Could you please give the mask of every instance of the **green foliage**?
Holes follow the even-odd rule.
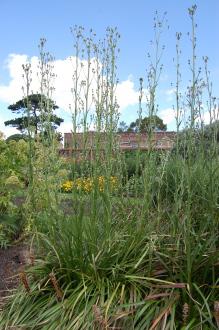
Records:
[[[12,192],[10,192],[9,187],[2,184],[0,191],[0,248],[5,248],[9,246],[12,242],[12,241],[18,237],[22,230],[23,226],[23,219],[22,217],[20,208],[16,206],[13,202],[13,198],[14,196]]]
[[[28,137],[29,138],[27,135],[23,134],[14,134],[10,136],[6,139],[6,142],[8,142],[12,140],[18,142],[20,140],[28,141]]]
[[[27,144],[24,140],[20,140],[17,142],[13,140],[8,141],[0,140],[0,246],[5,248],[21,233],[23,226],[23,219],[21,213],[20,207],[15,205],[14,201],[17,191],[22,190],[27,179],[27,156],[28,148]]]
[[[163,123],[163,120],[156,115],[152,115],[154,116],[146,117],[145,117],[140,120],[141,119],[136,119],[136,121],[132,122],[127,130],[129,132],[134,132],[147,133],[151,131],[166,131],[167,129],[167,125]]]
[[[211,156],[212,152],[218,154],[219,140],[219,122],[217,121],[212,123],[192,130],[187,128],[179,132],[174,147],[172,151],[173,154],[178,154],[182,157],[186,159],[193,157],[194,159],[199,156],[200,152],[207,156]]]
[[[24,140],[20,140],[17,142],[13,140],[11,140],[7,142],[3,141],[0,146],[1,151],[0,158],[0,167],[2,170],[0,177],[2,177],[0,179],[3,181],[9,177],[14,174],[20,179],[25,182],[27,178],[27,172],[28,164],[27,166],[28,154],[28,144]]]
[[[24,223],[23,220],[21,213],[17,210],[17,211],[11,209],[7,210],[11,213],[7,214],[2,214],[0,213],[1,218],[0,221],[0,248],[6,248],[13,244],[14,240],[18,238],[22,232]]]
[[[129,220],[115,217],[108,218],[109,206],[104,202],[105,197],[95,200],[97,211],[95,218],[84,216],[82,204],[78,205],[78,216],[64,216],[57,215],[49,218],[45,212],[38,217],[36,225],[41,232],[37,236],[39,255],[34,266],[27,271],[27,276],[31,294],[27,294],[21,287],[13,298],[13,303],[4,315],[2,322],[8,319],[10,325],[31,327],[34,323],[35,329],[53,329],[54,325],[67,329],[91,329],[101,322],[105,322],[108,326],[119,326],[123,329],[129,328],[140,329],[149,329],[155,319],[162,319],[162,312],[171,307],[167,315],[166,324],[183,324],[183,305],[192,302],[189,312],[194,321],[199,318],[198,306],[193,302],[199,300],[203,305],[202,315],[206,318],[206,324],[215,328],[209,309],[212,303],[217,296],[216,290],[210,288],[217,284],[214,279],[214,273],[217,269],[215,263],[218,257],[214,244],[218,236],[208,233],[208,226],[204,220],[200,227],[194,226],[192,230],[193,272],[193,284],[188,288],[187,267],[187,260],[188,254],[186,242],[187,231],[183,224],[171,215],[170,224],[165,226],[165,221],[159,224],[155,216],[150,215],[150,219],[136,219],[136,215],[132,218],[134,203],[128,215],[129,201],[122,202]],[[169,236],[169,227],[172,222],[176,222],[173,236]],[[203,288],[207,280],[209,287]],[[100,318],[94,313],[95,309]],[[38,313],[40,304],[41,313]],[[210,226],[211,219],[207,222]],[[190,300],[192,290],[192,301]]]
[[[21,115],[21,117],[14,119],[6,121],[4,125],[15,127],[22,132],[28,129],[28,127],[33,127],[35,134],[38,134],[40,127],[45,126],[45,131],[52,128],[54,129],[58,126],[63,122],[62,118],[56,116],[56,115],[52,112],[58,108],[52,100],[47,98],[43,95],[37,94],[33,94],[11,105],[7,108],[15,114]]]
[[[123,155],[121,156],[123,164],[122,163],[123,170],[122,168],[123,174],[123,176],[127,176],[129,178],[135,175],[138,176],[142,175],[142,172],[146,164],[148,157],[148,156],[147,152],[138,150],[136,151],[131,150],[129,151],[123,152]],[[156,157],[159,158],[159,157],[158,153],[155,153]]]
[[[204,137],[210,144],[213,140],[214,141],[218,143],[219,143],[219,121],[217,120],[212,123],[204,126]]]
[[[123,121],[122,120],[119,124],[118,129],[118,133],[127,132],[128,128],[127,124]]]

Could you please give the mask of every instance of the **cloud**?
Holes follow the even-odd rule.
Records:
[[[67,132],[71,132],[73,129],[73,125],[71,121],[69,120],[64,122],[59,126],[61,127],[58,127],[57,131],[62,133],[63,134]]]
[[[166,101],[169,101],[167,102],[173,101],[175,93],[176,93],[176,89],[175,88],[172,88],[165,90],[164,93],[166,97]]]
[[[22,98],[23,96],[23,92],[22,87],[25,87],[25,82],[23,77],[24,71],[23,73],[22,65],[27,63],[28,59],[28,55],[9,54],[8,58],[6,61],[6,66],[9,72],[9,74],[10,80],[8,85],[0,84],[0,101],[10,104],[15,102]],[[32,57],[30,61],[33,71],[33,78],[32,89],[35,90],[37,89],[39,84],[36,72],[38,61],[37,57]]]
[[[173,109],[171,108],[166,108],[168,109],[161,110],[158,115],[159,115],[159,118],[160,116],[165,124],[169,124],[173,122],[175,119],[175,113]]]
[[[5,127],[4,123],[5,119],[1,116],[0,117],[0,132],[3,132],[6,137],[10,136],[10,135],[19,133],[17,129],[13,127],[8,127],[10,126]]]
[[[56,77],[54,81],[54,89],[53,98],[61,109],[68,112],[69,110],[69,105],[73,103],[73,95],[71,91],[73,87],[73,80],[72,78],[74,73],[76,58],[74,57],[67,57],[66,59],[60,60],[55,60],[53,64],[54,66],[53,70]],[[6,64],[9,74],[10,80],[8,84],[0,84],[0,101],[10,104],[15,102],[23,97],[22,85],[25,88],[25,82],[23,77],[23,73],[22,65],[28,62],[28,55],[11,54],[8,57]],[[120,111],[129,106],[138,103],[139,92],[135,90],[135,88],[130,75],[127,80],[118,83],[116,90],[117,101],[120,107]],[[31,76],[32,80],[31,85],[31,91],[36,92],[40,90],[40,82],[37,74],[38,70],[38,65],[39,59],[35,56],[29,59],[32,73]],[[80,75],[79,82],[85,79],[87,67],[87,61],[78,59],[80,68]],[[92,91],[96,91],[96,80],[91,76],[90,96],[89,103],[92,104]],[[95,59],[91,59],[91,67],[94,68],[95,64]],[[81,91],[83,100],[84,87]]]
[[[214,122],[218,120],[219,118],[219,109],[215,108],[217,109],[212,109],[212,112],[210,116],[210,112],[205,110],[201,115],[200,118],[198,118],[199,123],[200,121],[207,125],[211,123],[209,122]]]
[[[129,79],[127,80],[122,82],[118,84],[116,91],[116,95],[119,106],[120,106],[120,110],[122,110],[127,107],[131,105],[138,104],[139,100],[139,92],[134,89],[134,83],[130,80]]]

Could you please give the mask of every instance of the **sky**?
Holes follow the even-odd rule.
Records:
[[[119,42],[120,54],[119,52],[117,75],[119,80],[117,91],[117,96],[120,107],[120,120],[124,120],[128,124],[137,118],[139,90],[139,78],[142,77],[146,82],[146,71],[148,67],[147,53],[150,52],[150,42],[153,38],[153,19],[156,9],[161,17],[166,11],[169,29],[165,28],[162,34],[161,44],[166,45],[162,59],[163,68],[157,92],[158,114],[168,126],[168,130],[175,130],[175,121],[173,107],[175,103],[174,88],[176,77],[174,62],[176,40],[175,36],[176,32],[182,32],[182,37],[180,43],[182,53],[180,58],[182,78],[181,89],[183,94],[192,76],[187,64],[192,54],[191,43],[187,34],[191,29],[191,21],[188,15],[188,7],[197,4],[196,20],[197,24],[197,59],[198,65],[202,66],[202,56],[209,56],[209,68],[213,85],[213,94],[218,98],[219,84],[219,44],[218,40],[219,22],[219,0],[198,0],[194,1],[184,0],[115,0],[107,1],[95,0],[91,1],[87,0],[80,1],[70,0],[0,0],[0,130],[7,136],[18,132],[15,128],[5,127],[4,122],[12,118],[11,110],[6,109],[9,105],[19,100],[22,96],[22,87],[23,83],[21,66],[29,59],[35,69],[37,65],[38,47],[39,39],[44,36],[47,40],[47,49],[55,58],[55,67],[58,73],[54,98],[59,108],[58,114],[65,120],[60,128],[61,132],[69,132],[72,126],[69,112],[70,92],[72,85],[69,63],[69,57],[75,55],[70,27],[80,25],[87,29],[93,28],[99,38],[103,38],[107,26],[117,27],[121,37]],[[143,101],[143,115],[147,115],[146,108]]]

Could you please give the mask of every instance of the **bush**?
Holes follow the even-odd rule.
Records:
[[[10,245],[13,241],[15,239],[20,235],[23,229],[24,223],[20,208],[14,205],[12,202],[13,197],[11,195],[8,191],[1,190],[0,193],[0,246],[1,248],[5,248]]]
[[[6,139],[7,144],[9,141],[14,141],[19,142],[17,141],[23,140],[27,142],[29,139],[28,135],[22,134],[14,134],[10,136]]]

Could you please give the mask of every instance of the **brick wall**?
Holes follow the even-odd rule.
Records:
[[[122,151],[131,150],[135,150],[139,148],[146,151],[149,147],[149,140],[147,134],[140,134],[127,132],[125,133],[117,133],[116,138],[117,145]],[[84,148],[91,149],[95,147],[95,143],[96,139],[95,132],[89,132],[85,135],[82,133],[77,133],[73,136],[72,133],[64,133],[64,149],[75,149],[79,150]],[[176,133],[174,132],[154,132],[151,143],[154,149],[161,150],[170,150],[173,146]],[[103,147],[106,142],[107,138],[106,134],[102,133],[100,135],[100,143]]]

